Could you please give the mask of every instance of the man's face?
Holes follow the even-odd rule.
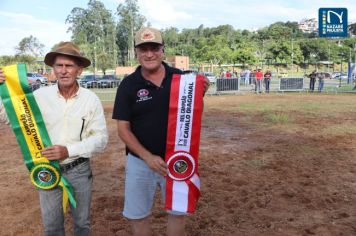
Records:
[[[146,43],[148,44],[143,44],[138,46],[135,50],[137,55],[138,60],[141,65],[143,69],[150,71],[154,71],[156,70],[161,66],[164,54],[163,46],[159,44],[151,43]]]
[[[82,73],[83,69],[82,67],[77,65],[76,61],[72,58],[67,56],[58,55],[55,60],[53,66],[54,73],[58,81],[58,84],[62,87],[68,87],[75,86],[77,82],[76,83],[76,78]]]

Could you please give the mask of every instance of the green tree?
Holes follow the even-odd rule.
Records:
[[[20,55],[26,55],[34,57],[38,57],[42,55],[43,55],[43,51],[45,46],[35,37],[31,35],[28,37],[26,37],[22,39],[19,43],[19,44],[15,49],[17,53],[15,54]]]
[[[351,34],[356,35],[356,23],[352,23],[354,24],[349,25],[349,30]]]
[[[117,26],[118,31],[117,32],[117,43],[120,50],[120,62],[125,65],[128,61],[131,65],[135,56],[134,53],[134,33],[140,29],[146,21],[146,19],[143,15],[139,14],[139,7],[136,0],[125,0],[125,4],[119,4],[116,14],[118,15],[119,19]]]
[[[109,10],[107,10],[102,2],[95,0],[90,0],[88,4],[88,9],[78,8],[73,8],[70,15],[67,17],[66,21],[70,26],[67,31],[72,32],[72,41],[80,46],[83,52],[92,60],[94,69],[98,67],[104,72],[109,68],[114,68],[117,63],[117,55],[118,49],[116,43],[116,28],[113,16]]]

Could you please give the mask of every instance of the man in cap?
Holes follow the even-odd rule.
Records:
[[[82,73],[83,69],[91,64],[90,60],[81,55],[79,48],[71,42],[63,42],[58,45],[57,49],[47,54],[44,61],[46,65],[51,66],[58,82],[56,85],[40,88],[33,93],[42,115],[51,140],[54,145],[46,148],[41,154],[50,160],[58,160],[60,165],[61,173],[70,183],[73,187],[74,191],[74,196],[77,203],[76,208],[71,208],[71,213],[74,225],[73,230],[74,235],[90,235],[90,209],[92,186],[92,173],[89,160],[95,152],[102,151],[106,146],[108,137],[105,118],[102,105],[99,99],[94,93],[87,89],[80,87],[76,79]],[[64,222],[64,216],[62,206],[62,190],[58,187],[51,190],[39,190],[40,203],[45,235],[65,235]],[[0,70],[0,83],[4,83],[6,78],[2,70]],[[5,112],[0,108],[0,114]]]
[[[157,29],[146,27],[140,29],[135,36],[135,53],[140,64],[135,71],[124,79],[119,86],[114,107],[113,118],[117,120],[118,133],[120,137],[126,145],[127,161],[126,168],[125,191],[125,199],[123,215],[129,219],[132,227],[133,235],[151,235],[150,222],[149,218],[157,186],[161,187],[160,189],[163,201],[165,197],[165,178],[167,171],[167,167],[164,159],[165,155],[167,131],[170,89],[173,74],[182,74],[182,71],[169,66],[163,61],[164,55],[164,42],[160,33]],[[171,211],[168,214],[168,220],[167,235],[185,235],[185,214]],[[205,78],[204,86],[205,92],[209,86],[209,80]]]

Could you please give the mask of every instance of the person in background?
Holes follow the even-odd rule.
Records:
[[[251,72],[248,67],[247,69],[246,67],[246,70],[244,72],[245,81],[245,85],[251,84],[251,80],[250,76]]]
[[[326,73],[320,72],[318,74],[317,72],[318,84],[318,92],[321,93],[323,89],[324,86],[325,74]]]
[[[32,91],[34,91],[40,88],[41,86],[41,81],[38,79],[30,85],[31,92]]]
[[[311,74],[310,73],[308,77],[310,78],[309,91],[314,92],[314,89],[317,75],[317,71],[315,70],[313,70]]]
[[[267,70],[265,74],[264,73],[264,78],[266,93],[269,93],[270,89],[270,85],[271,77],[272,75],[270,70]]]
[[[171,83],[173,74],[182,74],[182,71],[171,67],[163,62],[164,54],[164,43],[160,31],[150,27],[146,27],[139,30],[136,34],[134,40],[135,51],[140,66],[131,74],[121,82],[116,96],[113,113],[113,119],[117,120],[117,126],[118,134],[123,142],[126,144],[126,156],[127,154],[125,185],[125,197],[123,215],[128,218],[132,229],[133,235],[152,235],[151,229],[150,216],[156,190],[159,185],[161,196],[165,201],[165,188],[167,171],[167,167],[164,160],[165,156],[168,120],[170,91]],[[186,214],[180,212],[168,211],[168,218],[167,235],[172,236],[185,235],[185,222]],[[204,86],[204,91],[207,91],[209,84],[209,80],[205,77]]]
[[[257,70],[255,69],[252,71],[251,72],[249,78],[249,83],[251,86],[252,87],[252,91],[255,90],[256,90],[256,74]]]
[[[262,85],[263,71],[262,73],[261,69],[258,69],[255,73],[256,84],[255,88],[255,92],[257,93],[261,93]]]
[[[89,236],[91,231],[90,216],[90,208],[92,189],[92,173],[90,165],[90,159],[95,152],[102,151],[106,146],[108,139],[106,124],[103,108],[100,100],[93,92],[87,89],[80,87],[77,81],[77,77],[82,73],[83,69],[91,64],[90,60],[81,55],[79,48],[71,42],[61,42],[55,50],[46,54],[44,61],[46,65],[52,67],[58,82],[56,85],[38,88],[33,94],[40,109],[45,124],[53,146],[46,147],[41,154],[49,160],[55,160],[59,161],[61,173],[69,181],[73,188],[74,192],[74,196],[77,203],[76,209],[71,207],[71,214],[73,221],[73,236]],[[63,193],[60,187],[49,190],[39,190],[40,206],[45,236],[65,236],[64,221],[64,217],[62,205],[62,197]],[[4,108],[0,104],[0,120],[7,120]],[[6,78],[2,70],[0,70],[0,83],[6,83]]]
[[[233,76],[232,75],[229,70],[228,70],[225,75],[226,80],[227,79],[229,79]]]

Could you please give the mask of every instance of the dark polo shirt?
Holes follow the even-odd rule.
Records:
[[[170,89],[173,74],[182,74],[182,72],[178,69],[170,67],[165,63],[163,63],[166,71],[165,77],[160,87],[157,86],[144,78],[141,73],[141,65],[135,71],[135,72],[126,77],[121,83],[117,91],[112,118],[119,120],[129,121],[131,126],[131,130],[136,137],[143,146],[152,153],[160,156],[164,159],[166,147],[168,116],[169,107]],[[127,148],[126,151],[138,156]]]

